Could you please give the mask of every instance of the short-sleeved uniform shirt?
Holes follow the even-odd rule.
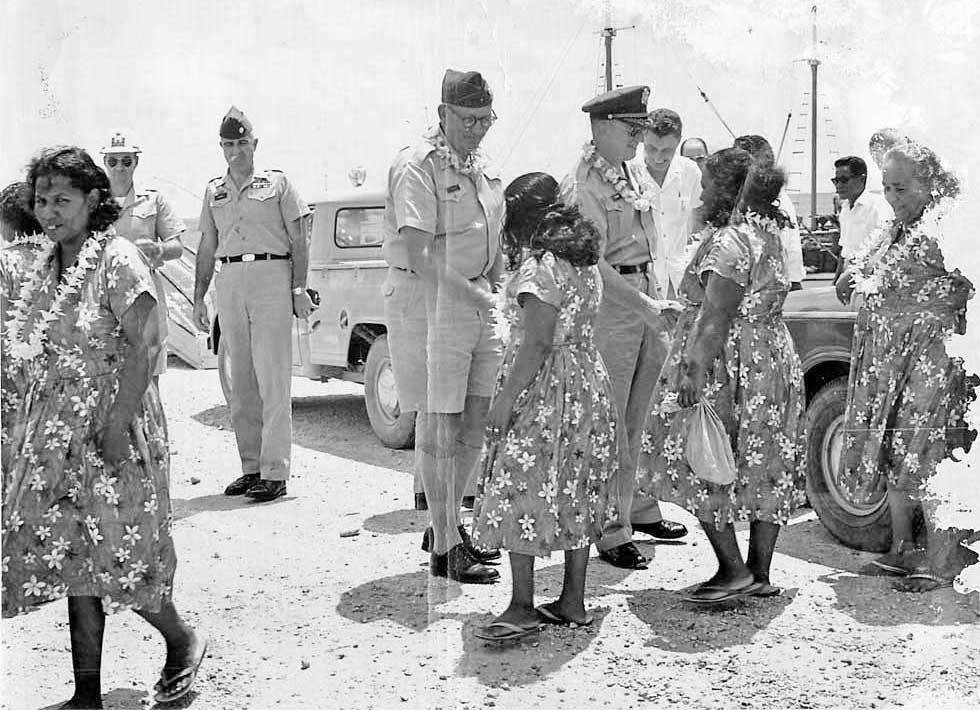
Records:
[[[300,198],[298,193],[281,171],[275,170],[255,171],[250,181],[239,187],[229,173],[211,180],[207,185],[200,218],[200,228],[203,233],[216,232],[218,237],[216,257],[237,256],[248,253],[291,254],[290,240],[286,225],[309,214],[309,207]]]

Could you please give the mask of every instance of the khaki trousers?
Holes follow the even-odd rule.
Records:
[[[219,366],[219,376],[230,407],[243,473],[258,474],[265,480],[287,480],[289,476],[291,437],[292,299],[291,290],[291,263],[287,260],[222,264],[215,280],[218,312],[221,330],[221,342],[227,354],[227,367]]]

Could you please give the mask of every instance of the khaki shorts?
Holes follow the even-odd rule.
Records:
[[[410,272],[391,267],[384,288],[386,317],[391,356],[400,406],[403,411],[424,411],[432,413],[458,413],[463,411],[466,396],[492,397],[496,378],[502,359],[502,347],[487,317],[471,303],[457,299],[443,299],[434,305],[434,312],[427,314],[424,287],[420,279]],[[484,278],[472,282],[477,286],[489,291],[489,285]]]

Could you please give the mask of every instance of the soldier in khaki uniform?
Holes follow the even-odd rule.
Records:
[[[601,558],[616,566],[643,570],[648,562],[632,542],[632,532],[636,529],[659,538],[674,539],[687,533],[683,525],[663,520],[656,500],[633,501],[636,465],[642,430],[649,402],[670,344],[662,309],[673,306],[662,299],[652,269],[657,247],[657,234],[649,196],[644,196],[640,178],[626,165],[634,156],[647,122],[647,86],[634,86],[603,93],[582,106],[583,111],[590,114],[593,139],[574,168],[562,183],[562,202],[578,205],[583,215],[596,225],[605,242],[599,264],[605,289],[596,324],[596,341],[612,383],[629,442],[622,466],[610,486],[611,507],[609,520],[597,545]]]
[[[269,501],[285,494],[290,465],[291,419],[292,315],[306,319],[313,307],[306,290],[308,243],[301,221],[310,211],[281,171],[254,169],[254,153],[258,142],[248,118],[233,106],[224,118],[219,129],[220,143],[229,169],[224,176],[212,179],[207,185],[200,218],[201,239],[196,262],[194,317],[198,327],[207,332],[210,324],[204,300],[217,262],[216,299],[222,339],[228,356],[228,369],[218,368],[224,390],[228,399],[244,474],[226,487],[225,495],[245,495],[257,501]]]
[[[384,256],[390,266],[384,292],[391,356],[402,411],[416,411],[416,459],[433,523],[422,547],[430,550],[430,573],[466,583],[488,583],[500,578],[498,572],[484,564],[500,552],[483,555],[471,546],[458,517],[466,482],[470,479],[481,456],[485,424],[496,375],[502,359],[501,345],[490,324],[491,288],[503,273],[500,240],[504,214],[503,189],[499,177],[486,166],[478,146],[494,121],[491,91],[479,73],[447,70],[443,82],[439,125],[430,129],[419,143],[401,150],[390,169],[385,217]]]
[[[162,278],[158,271],[163,262],[180,258],[183,248],[180,237],[186,227],[163,196],[155,190],[138,187],[134,180],[134,174],[139,162],[140,148],[132,142],[132,137],[121,131],[115,131],[101,151],[112,194],[123,210],[113,226],[116,232],[131,241],[139,248],[149,264],[156,288],[161,346],[160,353],[153,372],[155,378],[166,371],[168,322],[167,300]]]

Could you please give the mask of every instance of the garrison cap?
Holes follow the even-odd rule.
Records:
[[[475,71],[463,72],[451,69],[447,69],[443,77],[441,101],[446,104],[467,108],[481,108],[491,105],[493,96],[488,85],[480,73]]]
[[[633,123],[647,124],[647,105],[650,92],[649,86],[630,86],[612,90],[599,95],[582,105],[582,111],[588,113],[594,118],[606,120],[620,119]]]
[[[236,139],[252,133],[253,127],[251,123],[244,113],[235,106],[231,106],[223,118],[219,130],[219,137],[223,139]]]
[[[102,155],[117,154],[141,153],[141,148],[133,143],[131,135],[124,131],[118,130],[111,135],[106,143],[101,150]]]

